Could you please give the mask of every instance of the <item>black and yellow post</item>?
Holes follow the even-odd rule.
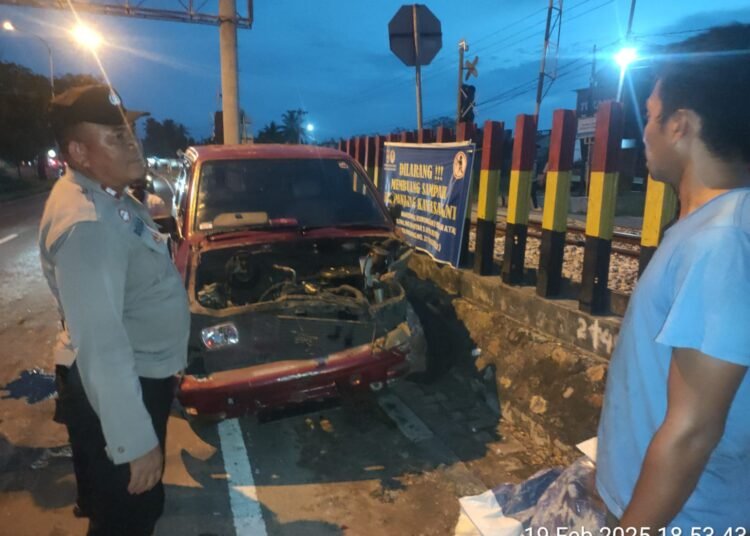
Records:
[[[560,293],[562,277],[562,269],[569,207],[570,189],[577,125],[575,111],[559,109],[554,111],[547,170],[542,225],[542,233],[536,291],[539,296],[546,297],[554,296]]]
[[[677,196],[673,188],[664,182],[656,181],[649,175],[646,192],[639,262],[639,276],[644,271],[655,251],[661,241],[665,227],[675,218],[677,209]]]
[[[510,178],[505,236],[505,245],[502,269],[502,280],[507,284],[522,284],[524,277],[524,264],[530,206],[531,184],[536,148],[536,124],[534,115],[518,114],[516,122]]]
[[[346,151],[349,156],[353,158],[355,153],[355,146],[354,139],[350,138],[346,140]]]
[[[482,149],[482,159],[479,180],[479,187],[474,264],[474,272],[480,275],[488,275],[492,273],[497,213],[497,204],[504,143],[504,123],[487,120],[484,125]]]
[[[591,170],[585,234],[584,259],[579,306],[581,310],[593,314],[601,314],[607,311],[607,290],[616,202],[620,151],[622,142],[623,122],[622,104],[611,101],[600,105],[597,112]]]

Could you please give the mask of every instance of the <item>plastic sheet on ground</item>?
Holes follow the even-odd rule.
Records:
[[[594,489],[595,465],[588,457],[581,457],[567,468],[553,468],[540,471],[520,484],[503,484],[480,495],[460,498],[461,512],[455,532],[455,536],[518,536],[526,529],[534,530],[544,528],[551,530],[564,527],[579,530],[583,527],[592,532],[605,526],[606,508]]]

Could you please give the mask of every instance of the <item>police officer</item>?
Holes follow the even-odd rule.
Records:
[[[151,535],[165,503],[162,479],[167,420],[174,394],[174,375],[185,366],[190,314],[185,289],[168,255],[166,237],[159,233],[146,208],[128,194],[125,187],[145,173],[145,165],[132,123],[144,113],[125,110],[117,93],[104,84],[73,88],[52,100],[49,113],[55,135],[69,170],[55,185],[46,204],[41,223],[39,242],[43,271],[59,307],[63,322],[55,353],[59,391],[57,418],[66,424],[72,446],[78,490],[78,514],[90,517],[88,535]]]

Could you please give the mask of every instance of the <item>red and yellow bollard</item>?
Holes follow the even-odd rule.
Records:
[[[479,180],[479,186],[474,265],[474,272],[480,275],[487,275],[492,274],[497,213],[497,204],[504,143],[504,123],[487,120],[484,125],[482,149],[482,159]]]
[[[536,148],[536,124],[534,115],[517,115],[510,179],[505,237],[505,246],[502,270],[502,279],[504,283],[517,285],[522,283],[524,278],[524,264],[530,206],[531,184]]]
[[[418,131],[417,143],[421,144],[434,143],[434,134],[432,130],[423,128]]]
[[[677,195],[671,186],[663,182],[655,181],[649,174],[646,192],[639,262],[639,275],[642,274],[662,239],[665,227],[676,217],[677,205]]]
[[[439,126],[436,130],[436,143],[445,143],[455,141],[453,130],[449,128],[443,126]]]
[[[608,310],[608,280],[616,203],[620,156],[623,128],[623,119],[622,104],[610,101],[600,105],[596,115],[596,124],[591,171],[585,235],[584,260],[579,306],[581,310],[594,314],[602,314]]]
[[[559,109],[554,112],[547,171],[545,179],[546,183],[542,224],[542,233],[536,291],[539,296],[546,297],[554,296],[560,293],[563,261],[569,207],[570,189],[577,125],[575,111]]]

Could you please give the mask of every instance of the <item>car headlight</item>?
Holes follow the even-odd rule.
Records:
[[[201,330],[201,339],[206,349],[211,350],[216,350],[239,343],[239,335],[236,326],[231,322],[205,328]]]

